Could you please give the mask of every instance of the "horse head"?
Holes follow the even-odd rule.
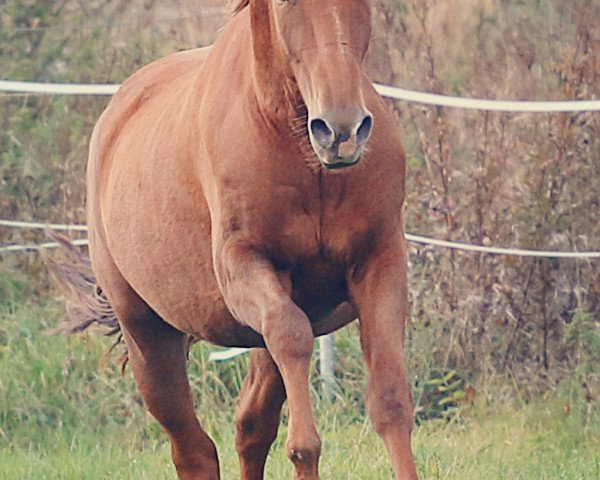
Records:
[[[373,128],[373,117],[365,105],[363,89],[367,84],[361,71],[363,59],[369,45],[371,33],[371,13],[369,0],[253,0],[267,2],[263,11],[270,17],[270,40],[278,44],[272,49],[278,52],[287,69],[292,75],[303,102],[307,109],[307,130],[312,148],[323,165],[331,170],[356,164],[360,159]]]

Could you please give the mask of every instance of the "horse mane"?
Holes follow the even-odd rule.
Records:
[[[238,13],[247,6],[250,2],[250,0],[239,0],[232,2],[233,4],[233,14],[237,14]]]

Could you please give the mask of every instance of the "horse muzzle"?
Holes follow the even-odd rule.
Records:
[[[313,149],[324,167],[331,169],[338,169],[357,164],[361,157],[371,133],[373,125],[373,119],[371,114],[361,110],[350,115],[337,114],[327,117],[323,115],[309,120],[309,136]]]

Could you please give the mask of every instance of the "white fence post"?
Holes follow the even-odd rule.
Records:
[[[319,338],[320,354],[320,371],[322,382],[321,392],[324,400],[329,403],[333,403],[335,396],[334,387],[335,383],[334,366],[335,361],[334,340],[334,334],[329,334]]]

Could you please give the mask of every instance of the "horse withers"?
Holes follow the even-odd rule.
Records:
[[[196,419],[186,369],[187,340],[190,336],[220,345],[254,347],[238,408],[236,442],[243,480],[262,479],[268,451],[276,436],[283,401],[289,401],[289,424],[286,450],[298,480],[317,480],[321,445],[310,404],[308,376],[314,337],[332,332],[359,317],[362,347],[370,375],[366,402],[374,427],[385,442],[397,480],[417,478],[411,451],[412,408],[402,348],[407,304],[406,256],[402,212],[405,183],[405,159],[395,121],[361,69],[371,34],[371,14],[368,0],[242,0],[212,47],[177,53],[146,66],[126,81],[99,119],[91,139],[87,176],[87,205],[91,261],[98,288],[108,300],[123,334],[136,383],[147,407],[170,436],[174,464],[181,480],[219,479],[219,466],[215,447]]]

